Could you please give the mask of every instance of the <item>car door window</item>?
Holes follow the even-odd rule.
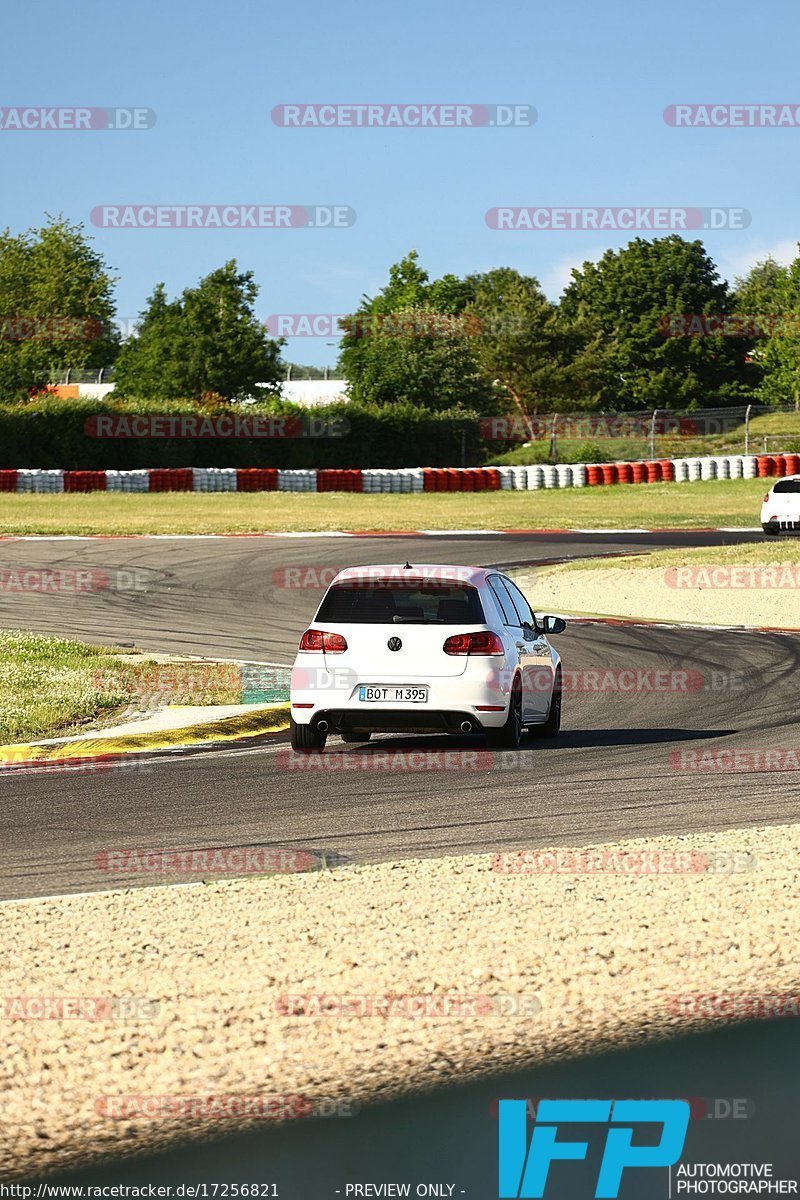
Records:
[[[504,577],[501,577],[503,583],[510,596],[521,622],[535,629],[535,617],[529,604],[519,588],[511,581]]]
[[[497,576],[492,576],[489,580],[489,584],[497,600],[503,614],[506,626],[520,627],[520,620],[517,614],[509,594],[502,585],[501,577]]]

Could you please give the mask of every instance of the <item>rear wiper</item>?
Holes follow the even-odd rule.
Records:
[[[441,624],[445,622],[436,619],[429,620],[412,617],[401,616],[395,614],[392,619],[393,623],[404,623],[425,625],[428,624]]]

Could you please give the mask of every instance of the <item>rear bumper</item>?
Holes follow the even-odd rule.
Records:
[[[413,709],[384,709],[365,705],[360,709],[322,709],[312,715],[311,723],[316,726],[322,721],[327,723],[327,732],[334,733],[356,731],[360,732],[411,733],[439,733],[462,734],[468,732],[479,732],[490,725],[483,718],[495,718],[491,725],[502,724],[506,718],[506,713],[477,713],[467,708],[460,711],[438,710],[420,704]],[[461,727],[466,723],[470,725],[469,731]],[[293,710],[293,716],[297,721],[297,713]]]
[[[479,728],[500,727],[506,721],[512,680],[497,660],[476,658],[466,660],[464,672],[450,676],[397,676],[393,678],[359,675],[344,669],[335,674],[320,672],[310,678],[307,671],[294,671],[290,692],[291,714],[297,724],[315,724],[321,719],[327,719],[331,729],[390,731],[438,731],[444,729],[459,733],[462,721],[469,720]],[[427,703],[395,702],[388,704],[366,702],[359,699],[359,685],[390,685],[395,684],[425,685],[428,689]],[[496,707],[499,711],[479,711],[487,707]]]
[[[789,535],[795,534],[800,536],[800,520],[780,519],[782,520],[762,521],[762,528],[764,533],[773,536],[784,534]]]

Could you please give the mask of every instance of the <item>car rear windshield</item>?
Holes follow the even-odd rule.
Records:
[[[479,594],[474,587],[458,582],[436,581],[401,581],[394,579],[386,582],[379,580],[346,582],[332,586],[324,598],[316,620],[333,623],[398,624],[434,624],[449,625],[484,624],[485,620]]]
[[[779,481],[774,485],[773,492],[777,494],[786,493],[800,493],[800,479],[796,479],[792,478]]]

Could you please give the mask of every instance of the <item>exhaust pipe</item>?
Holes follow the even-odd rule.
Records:
[[[472,728],[472,722],[466,720],[462,722],[460,728],[461,732],[465,734],[471,732]]]
[[[317,728],[321,733],[325,733],[329,730],[329,725],[328,721],[323,719],[317,722]]]

